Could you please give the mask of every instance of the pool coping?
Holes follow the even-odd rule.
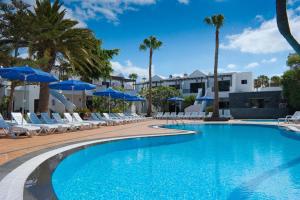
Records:
[[[113,141],[137,138],[157,137],[183,135],[194,134],[197,132],[193,131],[177,130],[169,129],[168,130],[175,132],[173,133],[151,134],[145,135],[125,136],[93,140],[76,142],[72,144],[66,144],[53,147],[49,149],[45,149],[30,153],[11,161],[3,166],[7,169],[1,169],[2,177],[3,177],[0,181],[0,200],[22,200],[24,196],[24,187],[27,179],[34,170],[45,161],[50,158],[56,155],[66,151],[85,146],[93,145]],[[159,126],[153,124],[152,128],[161,129],[167,129]],[[10,171],[6,173],[5,171]]]

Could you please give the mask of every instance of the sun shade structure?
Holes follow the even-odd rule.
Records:
[[[184,101],[184,99],[180,97],[171,97],[173,98],[169,98],[168,101],[173,102],[179,102]]]
[[[195,100],[202,101],[212,101],[215,99],[213,97],[205,96],[201,97],[200,97]]]
[[[3,78],[10,80],[16,80],[23,81],[24,83],[23,101],[22,110],[22,114],[24,115],[25,104],[26,100],[26,82],[41,82],[45,83],[58,81],[58,80],[55,76],[51,74],[38,69],[33,68],[28,66],[19,66],[21,67],[16,67],[0,68],[0,76]],[[22,125],[23,123],[23,118],[22,120]]]
[[[77,91],[90,90],[96,89],[96,86],[92,84],[78,80],[65,80],[67,81],[56,82],[58,83],[53,83],[49,85],[49,88],[56,90],[73,90]]]
[[[177,114],[177,104],[176,106],[177,102],[181,102],[185,100],[184,99],[180,97],[173,97],[166,100],[170,102],[175,102],[175,111]]]
[[[115,90],[111,88],[108,88],[102,91],[95,92],[92,94],[96,96],[109,97],[109,114],[111,110],[110,102],[111,98],[116,99],[123,99],[125,94],[119,91]]]
[[[11,80],[17,80],[27,82],[54,82],[59,80],[55,77],[55,76],[51,74],[38,69],[33,68],[28,66],[22,66],[20,67],[14,67],[4,68],[0,68],[0,76],[3,78]]]
[[[78,80],[65,80],[67,81],[63,81],[55,83],[49,84],[49,88],[51,89],[58,90],[65,90],[72,91],[72,103],[73,101],[74,95],[74,91],[80,91],[91,90],[96,89],[96,86],[92,84]]]

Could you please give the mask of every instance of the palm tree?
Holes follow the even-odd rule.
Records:
[[[30,27],[30,21],[28,17],[28,11],[29,5],[21,1],[13,1],[10,3],[0,3],[0,11],[1,9],[0,18],[0,51],[1,49],[0,58],[0,65],[6,66],[10,66],[19,65],[18,61],[22,59],[17,58],[19,55],[19,49],[24,47],[28,47],[28,39]],[[11,113],[13,110],[13,99],[15,88],[18,84],[18,81],[11,81],[10,89],[10,93],[8,101],[8,113]]]
[[[137,77],[138,79],[138,75],[135,73],[131,73],[130,75],[129,73],[129,77],[133,82],[134,80],[134,88],[135,88]]]
[[[287,0],[276,0],[277,21],[277,25],[280,32],[287,41],[296,52],[300,55],[300,45],[297,41],[292,34],[290,29],[288,17],[287,12]]]
[[[214,68],[214,103],[213,116],[214,118],[218,118],[219,116],[219,94],[218,75],[218,65],[219,47],[219,35],[220,29],[224,24],[224,16],[220,14],[209,17],[206,17],[204,20],[205,23],[209,25],[211,25],[215,27],[215,49]]]
[[[273,87],[277,87],[281,85],[281,81],[282,81],[280,76],[272,76],[270,80],[271,80],[271,84],[269,84]]]
[[[147,51],[145,50],[149,49],[150,56],[149,57],[149,89],[148,104],[147,115],[150,116],[151,116],[152,112],[152,59],[154,50],[158,49],[164,44],[155,37],[154,36],[150,36],[149,38],[144,39],[143,43],[141,44],[140,45],[139,49],[143,51]]]
[[[99,56],[92,54],[95,50],[97,42],[93,34],[89,29],[79,28],[75,27],[79,22],[65,18],[66,10],[61,8],[62,4],[58,0],[55,0],[52,4],[50,0],[36,0],[36,7],[29,14],[32,21],[30,39],[30,55],[35,55],[37,59],[45,58],[49,62],[44,66],[39,66],[42,70],[49,72],[53,69],[58,56],[62,57],[73,67],[74,71],[94,73],[95,62],[101,64]],[[48,83],[40,83],[39,108],[39,112],[47,112],[48,110],[49,92]]]

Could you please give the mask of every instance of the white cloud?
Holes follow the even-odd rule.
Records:
[[[237,67],[235,64],[228,64],[227,67],[229,69],[233,69]]]
[[[119,15],[124,13],[125,11],[132,10],[136,10],[137,5],[138,6],[142,6],[155,4],[157,0],[117,0],[119,1],[113,0],[91,0],[87,1],[75,0],[65,0],[64,3],[73,7],[74,7],[74,12],[84,20],[92,19],[97,19],[99,15],[104,17],[107,21],[112,22],[116,24],[119,23]]]
[[[190,1],[188,0],[178,0],[179,3],[186,4],[186,5],[189,4]]]
[[[260,64],[257,62],[251,62],[253,63],[249,63],[248,66],[247,64],[245,68],[248,69],[255,68],[259,66]]]
[[[227,36],[228,41],[227,45],[223,43],[219,46],[224,49],[237,50],[244,52],[256,54],[262,54],[275,53],[285,51],[291,51],[292,49],[290,46],[278,31],[277,25],[275,17],[269,20],[264,20],[258,28],[247,28],[242,31],[242,33]],[[295,12],[289,9],[289,20],[292,31],[296,39],[300,40],[300,32],[297,30],[300,30],[300,16],[295,14]]]
[[[115,72],[125,74],[123,75],[127,76],[132,73],[136,73],[137,74],[139,78],[146,77],[148,77],[148,69],[137,66],[136,66],[129,60],[127,60],[125,64],[125,65],[120,63],[120,62],[115,61],[111,61],[111,63],[112,67]]]
[[[277,58],[275,57],[274,57],[270,59],[264,59],[260,62],[264,64],[267,63],[273,63],[277,62]]]

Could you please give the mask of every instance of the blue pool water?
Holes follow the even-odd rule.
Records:
[[[273,127],[254,125],[173,125],[168,128],[198,131],[200,134],[193,135],[135,139],[125,140],[98,145],[87,148],[70,155],[59,164],[52,175],[52,184],[58,199],[64,200],[119,199],[123,200],[130,199],[187,199],[219,199],[249,199],[253,200],[280,199],[299,199],[300,195],[300,139],[293,133]]]

